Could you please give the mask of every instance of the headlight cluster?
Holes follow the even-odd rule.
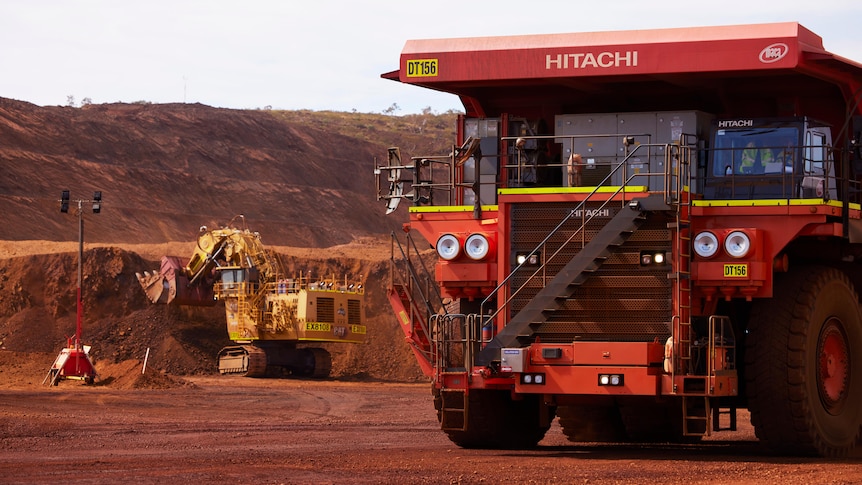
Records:
[[[449,234],[445,234],[437,240],[436,249],[439,256],[443,259],[448,261],[456,258],[460,253],[460,240],[453,235]]]
[[[540,258],[540,254],[535,252],[527,254],[528,253],[520,253],[516,254],[516,263],[519,265],[526,265],[535,266],[539,264]]]
[[[483,234],[476,233],[468,236],[463,246],[463,253],[469,258],[476,261],[484,259],[491,253],[491,245],[489,239]],[[462,247],[461,240],[456,236],[452,234],[444,234],[438,238],[436,245],[437,252],[441,259],[448,261],[452,261],[461,255],[462,251]]]
[[[724,246],[727,253],[733,257],[738,258],[746,256],[751,248],[751,242],[748,236],[743,231],[734,231],[726,237]]]
[[[486,237],[480,234],[473,234],[467,238],[465,245],[465,252],[469,258],[476,260],[480,260],[486,257],[490,250],[490,245]]]
[[[726,253],[730,256],[736,258],[742,258],[748,255],[751,249],[752,245],[750,237],[744,231],[736,230],[729,233],[724,239],[724,248]],[[713,256],[717,253],[720,246],[719,240],[717,236],[711,232],[704,231],[697,234],[693,240],[694,250],[699,257],[708,258]]]
[[[659,266],[664,265],[668,263],[665,251],[642,251],[640,254],[640,262],[641,266]]]
[[[542,385],[546,384],[545,375],[544,373],[528,373],[524,374],[521,374],[521,379],[520,377],[521,384],[528,385],[533,384],[538,385]]]
[[[598,374],[598,386],[624,386],[624,374]]]

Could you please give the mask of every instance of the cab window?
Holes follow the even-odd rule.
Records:
[[[824,162],[826,159],[826,135],[816,132],[806,132],[805,163],[804,169],[806,173],[818,173],[822,174],[824,171]]]

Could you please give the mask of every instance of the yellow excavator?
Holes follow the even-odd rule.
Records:
[[[221,349],[218,358],[218,367],[221,374],[238,374],[254,377],[288,373],[294,376],[319,378],[328,377],[331,369],[331,356],[327,350],[319,347],[298,347],[302,343],[363,343],[366,335],[363,278],[312,278],[307,274],[287,278],[277,254],[263,248],[259,233],[234,227],[234,221],[245,218],[240,215],[234,218],[227,226],[212,230],[201,227],[194,253],[189,260],[174,256],[163,256],[160,270],[135,274],[152,303],[174,305],[211,306],[219,302],[224,302],[229,339],[238,344]]]

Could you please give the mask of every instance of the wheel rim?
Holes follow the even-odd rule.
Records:
[[[823,326],[818,341],[818,367],[817,380],[820,399],[826,411],[833,415],[837,415],[841,410],[847,398],[850,373],[850,357],[848,349],[848,341],[840,321],[832,316]]]

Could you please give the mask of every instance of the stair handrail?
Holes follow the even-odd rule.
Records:
[[[433,315],[444,306],[442,297],[436,284],[425,284],[433,290],[433,294],[429,295],[427,289],[423,289],[423,274],[425,282],[434,280],[424,262],[413,238],[407,233],[407,252],[392,230],[391,235],[392,246],[390,260],[390,288],[394,285],[397,276],[398,282],[408,291],[411,302],[414,298],[413,289],[415,288],[422,300],[428,315]],[[407,278],[400,272],[395,270],[397,263],[395,259],[395,249],[396,245],[406,268]],[[416,256],[421,273],[417,270],[416,265],[410,255],[411,247]],[[426,335],[430,334],[425,327]],[[430,300],[436,296],[435,302]]]

